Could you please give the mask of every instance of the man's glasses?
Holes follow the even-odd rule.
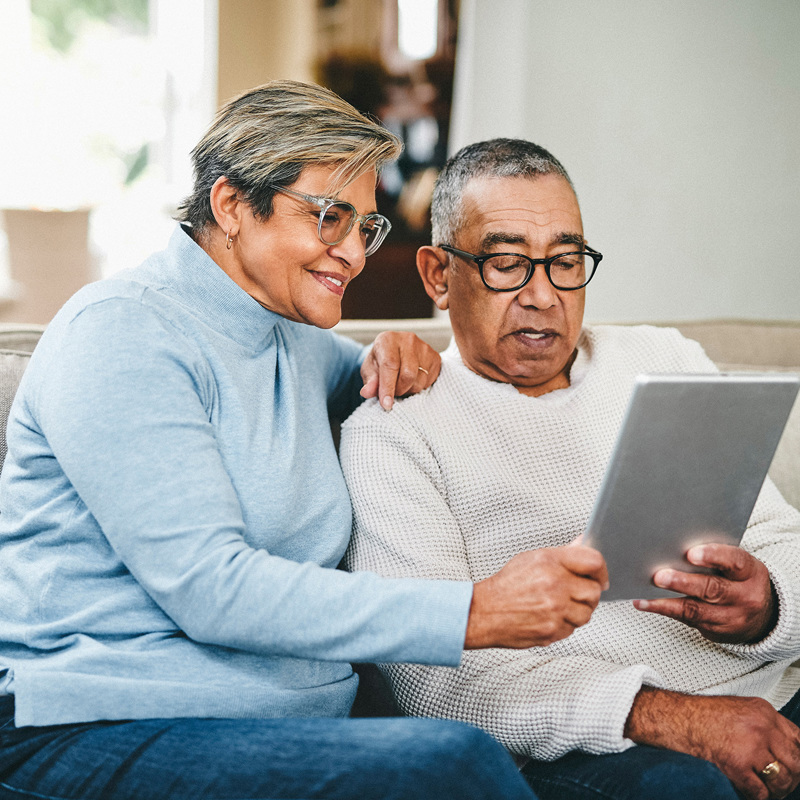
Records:
[[[355,225],[359,225],[366,256],[373,254],[383,242],[391,229],[391,224],[387,218],[377,213],[359,215],[355,207],[347,202],[309,195],[271,184],[270,188],[282,193],[299,198],[319,208],[318,237],[325,245],[336,245],[345,239]]]
[[[565,253],[545,259],[533,259],[519,253],[494,253],[486,255],[476,255],[442,244],[441,249],[477,264],[484,285],[490,290],[500,292],[515,291],[526,285],[533,275],[537,264],[542,264],[550,283],[557,289],[565,291],[577,290],[587,285],[603,257],[600,253],[585,245],[585,251]]]

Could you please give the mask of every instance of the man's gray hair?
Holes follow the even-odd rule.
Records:
[[[287,187],[297,180],[305,167],[314,165],[329,166],[335,169],[326,193],[333,196],[358,177],[371,169],[378,171],[387,162],[397,158],[402,148],[400,139],[376,122],[362,114],[329,89],[294,81],[273,81],[235,97],[219,110],[210,128],[192,152],[194,171],[194,188],[178,209],[178,219],[189,224],[201,235],[216,225],[209,198],[211,188],[219,177],[225,176],[258,217],[265,219],[271,215],[274,190],[271,185]]]
[[[557,174],[564,178],[573,189],[572,183],[564,167],[553,155],[543,148],[526,140],[503,138],[497,138],[468,145],[460,150],[446,162],[436,182],[431,207],[433,245],[452,244],[457,234],[466,221],[463,217],[462,197],[467,184],[471,179],[479,177],[535,177],[548,174]]]

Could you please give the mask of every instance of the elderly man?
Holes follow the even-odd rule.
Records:
[[[586,287],[602,257],[586,243],[577,199],[564,167],[544,149],[520,140],[494,140],[466,147],[448,162],[437,183],[432,210],[434,246],[421,248],[416,262],[427,291],[441,310],[449,309],[454,336],[435,386],[385,412],[372,400],[344,425],[341,455],[354,507],[354,535],[346,566],[390,575],[476,581],[476,597],[493,586],[481,583],[518,552],[535,550],[543,604],[559,586],[563,565],[586,524],[637,373],[645,372],[710,372],[715,368],[698,345],[665,328],[582,326]],[[545,646],[465,653],[458,669],[411,665],[384,667],[404,713],[466,720],[484,728],[525,761],[524,774],[541,798],[765,798],[787,796],[800,781],[800,731],[791,719],[800,719],[800,672],[789,665],[800,653],[800,516],[767,480],[740,548],[712,544],[691,549],[690,561],[714,568],[714,577],[661,569],[655,583],[682,594],[664,600],[600,603],[589,623],[565,639]]]

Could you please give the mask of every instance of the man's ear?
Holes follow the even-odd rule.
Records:
[[[448,293],[449,266],[450,260],[448,254],[439,247],[425,246],[419,249],[416,256],[417,268],[426,291],[440,310],[446,310],[449,304]]]
[[[245,204],[241,202],[237,191],[228,180],[226,176],[220,176],[210,190],[210,204],[215,219],[218,225],[223,232],[233,238],[238,234],[241,223],[241,215],[245,208]]]

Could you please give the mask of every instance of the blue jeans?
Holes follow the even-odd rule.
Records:
[[[15,728],[13,721],[13,698],[0,698],[0,799],[143,800],[310,800],[314,798],[358,800],[490,800],[536,800],[507,752],[484,732],[464,724],[438,720],[403,718],[361,719],[159,719]]]
[[[681,753],[640,745],[619,753],[595,756],[575,751],[553,762],[530,761],[522,770],[524,775],[541,800],[738,800],[740,796],[722,772],[710,762]],[[800,691],[779,712],[796,724],[800,724]],[[800,800],[800,788],[790,794],[786,800]]]

